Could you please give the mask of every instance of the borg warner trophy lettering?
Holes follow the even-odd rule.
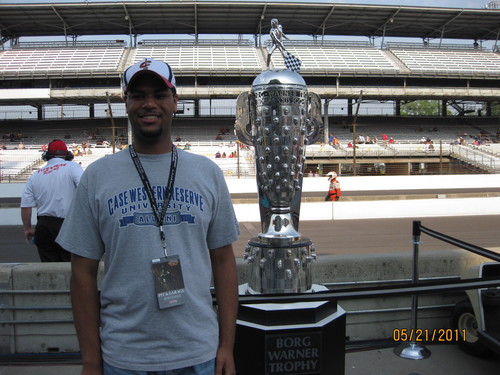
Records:
[[[252,84],[251,91],[241,93],[237,100],[237,116],[235,124],[235,132],[241,142],[254,148],[256,161],[256,175],[258,190],[262,232],[247,244],[245,257],[251,268],[248,293],[297,293],[310,291],[312,283],[310,266],[315,256],[313,243],[298,232],[302,183],[305,160],[305,146],[316,141],[322,133],[321,109],[321,101],[318,95],[308,91],[304,79],[296,72],[286,69],[268,69],[256,77]]]
[[[275,375],[282,374],[311,374],[316,373],[320,370],[321,340],[321,336],[318,332],[308,334],[284,335],[271,335],[266,338],[266,373]]]

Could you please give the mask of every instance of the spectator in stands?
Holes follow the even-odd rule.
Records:
[[[33,173],[27,182],[21,200],[21,214],[26,242],[36,244],[41,262],[61,262],[70,261],[70,254],[58,245],[55,241],[64,220],[68,213],[70,205],[83,172],[82,167],[73,161],[73,154],[69,152],[65,143],[60,140],[55,140],[48,145],[48,149],[43,155],[43,159],[47,161],[46,165]],[[37,221],[35,229],[32,229],[32,207],[37,207]]]
[[[329,145],[333,147],[334,145],[334,137],[333,133],[330,133],[329,136]]]
[[[333,147],[336,149],[338,149],[340,145],[339,140],[338,138],[334,136],[333,141]]]
[[[126,109],[132,130],[133,142],[127,149],[97,160],[88,166],[82,177],[68,218],[64,223],[58,238],[59,244],[72,252],[72,275],[71,290],[74,318],[83,361],[82,375],[170,373],[201,375],[216,374],[235,375],[233,348],[238,302],[238,291],[236,265],[232,244],[238,237],[239,229],[223,174],[219,167],[208,158],[176,148],[172,141],[172,121],[177,108],[178,99],[174,74],[167,63],[147,58],[129,67],[123,74],[123,91]],[[97,279],[101,258],[105,265],[105,274],[99,289]],[[217,310],[213,305],[210,286],[212,280],[215,287]]]
[[[374,163],[374,165],[375,171],[379,173],[380,174],[385,174],[386,170],[386,164],[384,163]]]
[[[327,196],[325,197],[325,201],[337,201],[339,200],[342,193],[341,191],[340,184],[337,180],[337,176],[336,172],[332,171],[327,174],[329,183],[329,188]]]

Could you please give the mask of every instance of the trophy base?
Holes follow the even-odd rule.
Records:
[[[242,306],[238,315],[235,346],[235,362],[237,373],[241,375],[283,375],[298,374],[321,375],[345,375],[345,342],[346,312],[334,301],[317,301],[315,302],[305,302],[254,304]]]
[[[314,258],[314,251],[312,243],[308,238],[302,238],[295,240],[276,238],[269,238],[255,237],[250,240],[247,246],[247,260],[250,266],[250,276],[248,284],[248,290],[250,294],[260,294],[304,293],[312,291],[312,285],[311,264]]]
[[[238,291],[239,295],[258,295],[262,293],[257,292],[251,288],[250,288],[248,283],[245,283],[238,286]],[[311,289],[306,291],[305,293],[309,293],[324,292],[329,290],[328,288],[322,285],[318,284],[312,284]]]

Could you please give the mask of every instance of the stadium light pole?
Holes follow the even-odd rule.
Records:
[[[324,102],[324,122],[323,126],[324,136],[324,143],[327,144],[328,144],[329,140],[329,114],[328,109],[331,99],[325,99]]]
[[[112,151],[113,155],[115,153],[116,143],[115,124],[113,115],[108,91],[106,91],[107,102],[108,106],[108,112],[110,116],[112,128]]]
[[[356,137],[357,139],[356,124],[360,106],[362,100],[363,90],[360,90],[360,94],[357,103],[355,115],[353,121],[352,127],[353,137],[353,175],[356,176]]]

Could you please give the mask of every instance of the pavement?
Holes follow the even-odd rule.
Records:
[[[412,360],[401,358],[394,353],[394,347],[382,346],[374,342],[357,345],[349,344],[346,352],[345,375],[429,375],[449,373],[455,375],[497,375],[500,368],[500,357],[478,358],[466,354],[453,344],[432,345],[426,346],[431,352],[431,357],[420,360]],[[318,249],[318,256],[325,254],[363,254],[412,251],[411,232],[413,219],[401,218],[395,219],[347,220],[323,221],[302,221],[300,230],[305,235],[313,239]],[[422,218],[422,224],[429,228],[484,248],[499,246],[500,215]],[[47,362],[47,359],[14,364],[5,358],[0,363],[0,375],[69,375],[80,374],[81,367],[78,359]],[[39,261],[35,248],[24,243],[21,226],[0,226],[0,262],[10,263]],[[242,257],[244,250],[244,246],[249,239],[260,231],[260,224],[253,222],[240,223],[242,231],[241,237],[234,245],[236,257]],[[431,237],[423,236],[421,251],[447,250],[450,246]]]
[[[482,358],[473,357],[462,352],[456,345],[449,344],[425,346],[432,353],[428,358],[416,360],[402,358],[395,354],[393,347],[372,348],[368,347],[348,349],[345,359],[345,375],[440,375],[444,374],[463,375],[497,375],[500,368],[500,356],[493,356]],[[0,375],[80,375],[81,366],[76,364],[51,364],[38,364],[7,366],[0,366]],[[327,375],[336,375],[334,374],[323,374]]]
[[[303,235],[312,239],[317,249],[318,256],[325,254],[364,254],[412,251],[412,222],[418,219],[426,227],[480,247],[491,248],[499,247],[499,239],[500,215],[473,215],[469,216],[344,220],[321,220],[301,221],[299,230]],[[485,358],[474,357],[464,353],[454,344],[428,345],[431,355],[427,359],[415,360],[402,358],[394,353],[395,343],[362,342],[364,343],[348,343],[345,359],[345,375],[439,375],[447,373],[455,375],[497,375],[500,368],[500,356],[493,355]],[[81,368],[78,357],[67,359],[47,355],[37,359],[22,360],[0,355],[0,375],[80,375]],[[18,225],[2,225],[0,229],[0,263],[39,262],[36,248],[25,243],[23,237],[22,227]],[[234,245],[235,255],[242,258],[247,241],[261,231],[259,222],[240,222],[241,234],[240,238]],[[447,250],[452,247],[434,238],[423,235],[421,251]],[[240,195],[239,199],[249,199]]]
[[[313,220],[300,222],[299,230],[303,236],[310,238],[316,247],[318,256],[332,254],[370,254],[412,252],[412,224],[414,220],[420,220],[423,226],[466,242],[485,248],[500,248],[500,238],[498,230],[500,226],[500,215],[477,215],[475,216],[460,216],[409,218],[375,219],[343,220]],[[0,263],[11,263],[39,262],[36,246],[25,244],[22,226],[14,225],[0,225]],[[240,222],[241,237],[233,244],[235,257],[243,257],[246,243],[261,231],[259,222]],[[420,252],[433,251],[445,251],[453,247],[423,233]]]

